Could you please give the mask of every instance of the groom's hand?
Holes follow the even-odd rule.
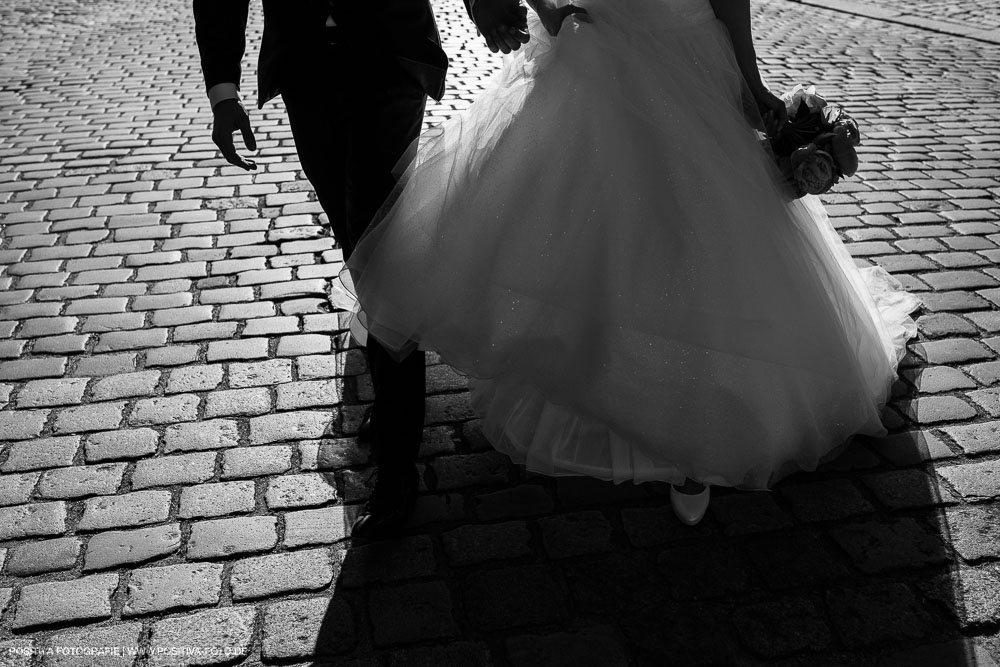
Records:
[[[527,9],[516,0],[471,0],[471,13],[473,20],[486,42],[489,49],[495,53],[499,51],[505,54],[515,51],[530,40],[527,29]]]
[[[236,99],[226,99],[217,103],[213,109],[214,116],[212,137],[214,142],[228,162],[245,170],[255,170],[257,166],[255,162],[238,154],[233,141],[233,134],[237,131],[241,132],[246,147],[251,151],[256,151],[257,147],[248,114],[240,102]]]

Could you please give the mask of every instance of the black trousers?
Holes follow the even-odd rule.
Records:
[[[351,39],[349,35],[336,35],[341,28],[330,31],[331,41],[318,47],[316,59],[292,78],[292,83],[281,88],[296,148],[303,170],[314,188],[346,260],[396,184],[391,171],[412,142],[419,137],[426,101],[425,91],[396,62],[369,39]],[[425,353],[416,351],[399,363],[371,336],[366,351],[375,393],[373,417],[373,448],[376,464],[382,469],[412,465],[417,458],[424,420]]]

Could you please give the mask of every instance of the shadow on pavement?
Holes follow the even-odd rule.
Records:
[[[672,514],[665,484],[616,485],[583,478],[554,479],[527,474],[487,448],[473,420],[454,424],[456,453],[423,459],[424,486],[418,515],[402,539],[361,544],[345,542],[339,574],[321,623],[312,626],[316,665],[601,665],[740,665],[913,667],[919,665],[962,667],[997,665],[996,620],[1000,606],[996,568],[978,564],[984,557],[997,557],[1000,532],[994,507],[963,502],[935,474],[934,463],[956,455],[931,432],[905,431],[880,439],[857,439],[840,457],[815,472],[793,476],[766,493],[716,489],[708,517],[696,527],[683,526]],[[361,500],[353,471],[338,471],[347,502]]]

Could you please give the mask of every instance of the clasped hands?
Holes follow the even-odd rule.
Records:
[[[527,26],[527,9],[517,0],[470,0],[470,14],[491,51],[507,54],[518,49],[529,41]],[[217,103],[213,109],[213,140],[228,163],[246,170],[256,170],[257,166],[253,160],[242,156],[237,152],[233,139],[233,134],[239,131],[248,150],[256,152],[257,146],[248,114],[238,99],[226,99]],[[564,19],[574,14],[580,21],[591,22],[587,10],[570,4],[558,8],[554,0],[529,0],[537,13],[543,26],[551,36],[557,35]]]
[[[499,51],[505,54],[515,51],[529,40],[527,25],[527,9],[517,0],[470,0],[470,12],[475,23],[491,51],[495,53]],[[557,35],[564,20],[574,14],[580,21],[591,22],[587,10],[576,6],[571,3],[559,7],[554,0],[528,0],[538,15],[543,26],[551,36]]]
[[[762,84],[751,86],[751,91],[764,124],[767,136],[773,138],[778,136],[783,130],[788,121],[788,116],[785,103],[782,99],[775,95]]]

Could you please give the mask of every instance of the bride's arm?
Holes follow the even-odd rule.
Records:
[[[736,59],[745,80],[752,92],[756,95],[758,91],[765,88],[760,75],[757,63],[757,58],[752,39],[750,5],[749,0],[709,0],[716,16],[727,28],[734,48]]]
[[[571,3],[558,7],[555,0],[526,0],[527,4],[537,13],[543,26],[552,37],[557,35],[565,18],[571,15],[576,15],[579,20],[590,23],[590,18],[586,9],[575,6]]]
[[[784,103],[767,89],[762,81],[757,62],[757,58],[753,42],[751,27],[750,0],[709,0],[717,18],[726,26],[732,42],[738,66],[767,123],[769,135],[775,133],[785,123],[786,115]]]

